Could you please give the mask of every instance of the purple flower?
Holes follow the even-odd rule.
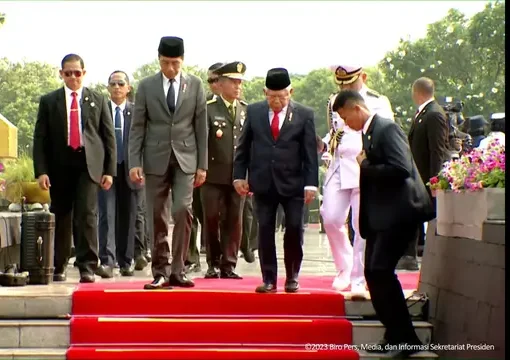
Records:
[[[0,173],[1,173],[5,171],[5,167],[4,167],[3,163],[0,162]]]

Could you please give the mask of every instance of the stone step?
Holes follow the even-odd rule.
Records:
[[[66,360],[66,354],[67,348],[63,349],[55,348],[36,348],[30,349],[12,348],[0,349],[0,360],[14,360]]]
[[[362,345],[378,343],[384,336],[385,329],[381,322],[369,320],[363,320],[359,321],[352,321],[353,329],[353,344],[358,346]],[[420,340],[425,344],[431,343],[433,326],[430,323],[422,321],[414,321],[413,324],[416,332]]]
[[[15,348],[27,350],[36,348],[67,349],[70,343],[69,324],[69,320],[0,320],[0,348]]]

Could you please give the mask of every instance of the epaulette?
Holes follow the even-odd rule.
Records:
[[[247,106],[249,104],[247,102],[243,100],[239,100],[240,104]]]
[[[212,99],[207,101],[207,102],[205,103],[210,104],[217,102],[217,97],[213,97]]]
[[[367,95],[378,98],[382,96],[382,95],[375,91],[371,89],[368,89],[367,91]]]

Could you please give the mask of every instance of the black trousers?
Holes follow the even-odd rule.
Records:
[[[288,197],[281,196],[274,190],[265,194],[255,194],[255,207],[259,225],[259,256],[263,282],[277,285],[277,262],[275,238],[276,219],[278,206],[280,203],[283,208],[285,219],[285,231],[283,240],[284,244],[284,260],[287,279],[297,279],[301,266],[303,255],[303,212],[304,200],[302,196]]]
[[[134,255],[135,229],[137,212],[136,195],[135,190],[131,189],[127,181],[126,175],[125,163],[117,164],[117,175],[113,181],[112,187],[107,191],[101,189],[98,194],[99,216],[99,256],[102,264],[113,267],[116,259],[121,268],[131,267]]]
[[[202,228],[200,240],[201,246],[204,246],[203,216],[203,212],[200,194],[201,187],[193,189],[193,198],[192,207],[193,217],[191,229],[190,241],[188,249],[187,257],[185,263],[186,265],[195,264],[200,265],[200,254],[197,245],[198,227],[201,226]]]
[[[365,255],[365,275],[373,306],[380,320],[386,329],[385,338],[391,344],[406,342],[410,344],[415,344],[419,341],[414,329],[400,282],[395,273],[396,265],[410,243],[414,241],[416,235],[417,223],[399,225],[388,231],[374,233],[367,236]]]
[[[255,211],[255,205],[254,201],[253,196],[246,196],[243,210],[242,231],[241,243],[240,248],[242,252],[246,252],[249,250],[254,250],[258,249],[258,223]]]
[[[65,270],[71,255],[71,248],[74,240],[76,256],[76,264],[81,274],[93,274],[97,268],[98,262],[97,203],[98,185],[90,178],[86,162],[85,153],[83,149],[75,151],[67,147],[62,153],[63,163],[54,166],[58,169],[49,174],[51,185],[50,189],[51,205],[51,212],[55,214],[55,246],[54,265],[56,274],[63,273]]]
[[[206,247],[206,259],[207,263],[210,268],[219,268],[223,271],[233,271],[237,263],[237,257],[240,247],[242,231],[242,215],[244,203],[244,197],[239,196],[232,185],[223,185],[206,183],[201,186],[200,194],[203,207],[204,231],[204,240]]]

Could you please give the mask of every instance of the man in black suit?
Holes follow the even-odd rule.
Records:
[[[412,154],[421,178],[425,184],[433,177],[437,175],[441,169],[444,162],[449,158],[448,141],[448,123],[446,115],[442,108],[434,99],[434,83],[430,78],[422,77],[415,81],[412,88],[412,96],[413,100],[418,107],[417,111],[412,123],[408,138]],[[397,268],[414,271],[419,270],[417,258],[419,243],[424,243],[425,233],[425,224],[419,224],[419,232],[415,241],[410,243],[408,248],[405,254],[400,261]],[[435,200],[432,196],[429,188],[427,187],[428,192],[435,210]]]
[[[112,113],[115,130],[117,157],[117,175],[114,179],[112,186],[109,190],[100,190],[98,194],[99,214],[99,255],[102,264],[95,273],[103,278],[111,278],[113,274],[113,269],[116,259],[119,265],[121,276],[134,276],[134,259],[137,270],[142,270],[148,263],[144,256],[143,227],[140,223],[136,233],[137,209],[137,201],[141,201],[140,191],[141,186],[130,181],[127,164],[129,132],[133,109],[133,104],[126,99],[131,89],[128,75],[123,71],[117,70],[112,73],[108,80],[108,89],[111,99],[108,103]],[[135,257],[135,237],[137,244]]]
[[[362,130],[363,150],[356,158],[360,168],[360,206],[359,223],[360,235],[366,239],[365,264],[365,276],[373,305],[380,320],[386,328],[385,337],[381,344],[380,351],[398,349],[385,346],[402,344],[417,345],[421,344],[414,330],[401,285],[395,273],[395,269],[398,261],[405,251],[409,243],[415,239],[418,224],[431,219],[433,210],[429,196],[417,170],[405,134],[394,121],[380,117],[371,113],[361,95],[357,91],[343,90],[337,97],[333,105],[333,111],[337,112],[350,128],[357,131]],[[401,348],[392,352],[389,357],[400,358],[406,357],[418,349],[414,347],[410,350]]]
[[[290,100],[292,89],[289,75],[286,69],[276,68],[268,71],[264,90],[267,100],[248,105],[246,122],[237,147],[234,164],[234,186],[241,196],[253,191],[256,213],[259,224],[259,256],[263,282],[255,291],[262,293],[275,292],[277,284],[277,263],[275,243],[275,232],[276,214],[279,203],[283,206],[285,214],[284,257],[286,272],[285,292],[296,292],[299,288],[298,277],[303,255],[302,247],[303,241],[303,203],[310,203],[316,194],[318,183],[318,165],[316,137],[313,110]],[[246,179],[248,171],[249,183]]]
[[[97,211],[97,198],[98,184],[105,190],[109,189],[116,174],[116,148],[113,122],[106,98],[100,94],[82,86],[82,81],[86,72],[82,58],[74,53],[64,57],[61,63],[60,75],[65,83],[64,87],[41,97],[34,133],[33,155],[35,176],[41,188],[50,191],[51,201],[51,212],[55,214],[55,265],[54,281],[66,281],[66,268],[71,252],[71,236],[73,237],[76,250],[76,260],[80,273],[80,282],[95,282],[94,273],[98,264]]]

